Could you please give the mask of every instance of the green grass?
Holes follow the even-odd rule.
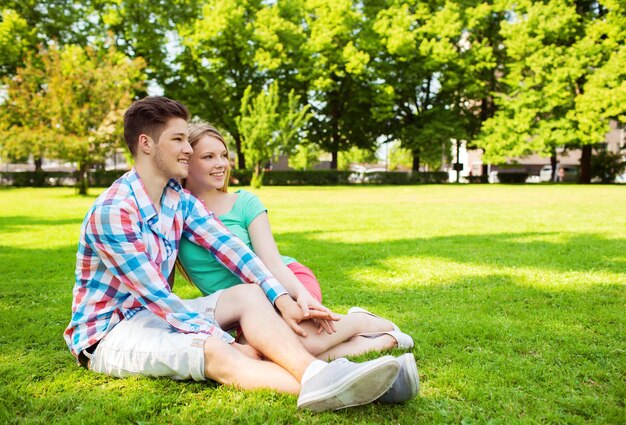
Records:
[[[245,392],[209,384],[142,378],[114,379],[77,368],[61,336],[69,319],[75,257],[80,221],[95,197],[80,198],[70,189],[0,189],[0,423],[344,423],[626,423],[626,189],[618,186],[533,185],[448,186],[325,188],[263,188],[258,192],[270,211],[270,216],[280,249],[311,267],[322,283],[326,305],[340,312],[358,304],[392,319],[416,340],[415,354],[421,375],[421,397],[405,404],[393,406],[370,405],[334,413],[315,414],[296,410],[295,397],[274,394],[269,391]],[[178,279],[175,291],[187,298],[199,293]]]

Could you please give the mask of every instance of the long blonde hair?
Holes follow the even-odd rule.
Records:
[[[192,147],[193,148],[203,136],[207,135],[217,139],[223,143],[228,155],[229,155],[228,147],[222,135],[215,127],[208,123],[204,122],[195,122],[189,125],[189,142]],[[193,283],[193,282],[186,271],[179,258],[176,258],[176,267],[187,282]],[[228,156],[229,160],[229,165],[225,174],[224,186],[218,190],[227,193],[230,176],[230,156]],[[186,185],[186,179],[182,179],[182,184],[184,188]],[[173,280],[169,285],[173,287]]]
[[[222,142],[227,152],[229,164],[226,173],[223,187],[217,190],[224,192],[228,192],[228,186],[230,178],[231,169],[230,164],[230,153],[224,138],[216,128],[207,122],[198,121],[189,125],[189,142],[192,147],[193,148],[203,136],[207,135],[215,138]],[[183,188],[187,180],[183,180]]]

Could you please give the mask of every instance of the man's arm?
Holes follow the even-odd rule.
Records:
[[[281,313],[285,320],[295,332],[302,336],[306,336],[304,329],[299,326],[299,322],[309,319],[333,320],[332,312],[310,310],[306,316],[303,311],[291,297],[287,291],[271,273],[260,259],[239,239],[231,234],[224,225],[210,213],[198,199],[189,194],[184,206],[185,220],[185,225],[183,229],[183,236],[210,251],[218,261],[247,283],[254,283],[260,285],[269,299]]]
[[[111,273],[122,283],[139,303],[166,321],[177,330],[186,333],[206,333],[220,338],[229,343],[233,341],[232,337],[219,328],[216,323],[200,314],[189,309],[186,303],[170,291],[165,278],[156,264],[147,252],[138,223],[140,219],[136,210],[130,206],[105,206],[95,210],[90,218],[85,236],[88,244],[95,251]]]
[[[259,284],[273,305],[281,295],[288,295],[288,292],[270,272],[261,260],[238,238],[232,235],[224,225],[210,212],[204,206],[198,199],[188,194],[187,197],[183,197],[185,218],[182,236],[210,251],[216,259],[237,276],[247,283]]]

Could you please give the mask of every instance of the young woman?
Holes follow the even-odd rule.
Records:
[[[322,296],[320,286],[312,271],[292,258],[280,255],[271,231],[266,209],[255,195],[243,190],[228,192],[228,186],[230,166],[228,149],[222,136],[214,127],[205,123],[191,124],[189,141],[193,148],[193,153],[189,161],[189,174],[184,183],[184,187],[205,203],[206,207],[216,215],[229,230],[252,248],[272,273],[283,285],[303,310],[311,309],[328,310],[321,304]],[[403,333],[393,323],[357,307],[352,307],[346,315],[339,315],[339,321],[332,323],[316,324],[309,320],[301,323],[308,336],[302,342],[312,354],[322,359],[330,359],[372,351],[378,351],[395,347],[412,348],[414,343],[410,336]],[[178,260],[183,273],[203,294],[208,295],[222,289],[243,283],[209,253],[183,238],[181,242]],[[321,335],[323,327],[327,335]]]

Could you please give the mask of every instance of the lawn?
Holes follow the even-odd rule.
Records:
[[[450,185],[446,186],[389,187],[265,188],[257,191],[269,209],[271,222],[281,251],[312,267],[321,281],[326,305],[341,313],[356,304],[392,319],[416,340],[414,352],[421,375],[421,397],[399,406],[373,405],[331,413],[317,414],[296,410],[296,398],[266,391],[246,392],[210,384],[142,378],[116,379],[91,373],[77,367],[61,336],[69,320],[75,257],[80,221],[95,197],[79,197],[70,189],[0,189],[0,423],[401,423],[626,423],[626,188],[617,186],[535,185]],[[178,278],[174,291],[185,297],[195,297],[199,292]],[[94,196],[102,189],[91,189]]]

